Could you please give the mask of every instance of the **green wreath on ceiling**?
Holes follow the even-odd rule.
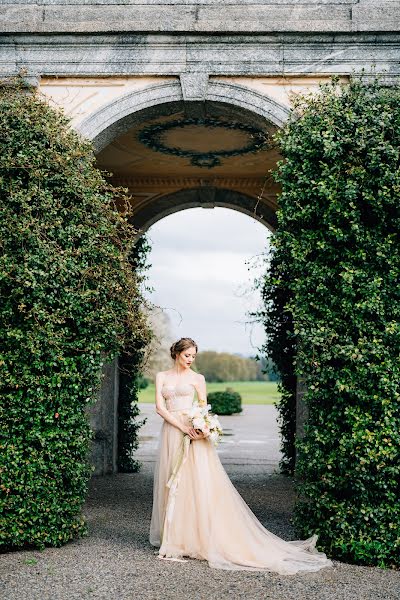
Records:
[[[267,133],[250,125],[234,122],[229,123],[210,118],[188,118],[164,123],[158,123],[144,128],[139,134],[138,139],[143,144],[154,151],[185,158],[190,158],[193,166],[212,168],[221,164],[220,158],[224,158],[243,155],[249,153],[255,153],[267,147],[269,143],[269,137]],[[228,150],[221,149],[204,152],[196,150],[186,149],[168,146],[163,140],[162,137],[165,132],[178,128],[184,128],[193,125],[197,125],[212,129],[221,128],[231,130],[242,131],[248,133],[250,137],[248,144],[236,149]]]

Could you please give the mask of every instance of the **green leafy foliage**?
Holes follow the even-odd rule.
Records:
[[[385,567],[400,565],[400,327],[400,247],[399,243],[400,187],[400,90],[380,87],[378,82],[368,85],[356,80],[342,86],[334,79],[313,96],[296,98],[293,120],[279,134],[278,139],[284,159],[279,163],[276,179],[283,185],[279,200],[278,227],[274,242],[274,267],[280,273],[276,282],[286,296],[285,309],[291,316],[296,344],[295,368],[306,384],[305,400],[309,412],[304,438],[296,441],[299,454],[296,470],[299,480],[294,522],[300,535],[318,534],[321,547],[331,556],[348,562]]]
[[[225,391],[217,391],[208,393],[207,398],[208,403],[211,405],[211,411],[216,414],[221,415],[229,415],[243,411],[242,410],[242,399],[239,393],[228,387]]]
[[[152,333],[148,331],[146,335],[137,338],[133,347],[125,346],[119,357],[119,386],[118,409],[118,451],[117,466],[119,472],[138,472],[142,463],[134,458],[134,453],[139,446],[138,431],[146,422],[147,418],[139,418],[140,412],[138,405],[138,396],[140,389],[147,387],[149,381],[142,376],[141,369],[145,356],[145,352],[149,347]],[[145,271],[150,267],[147,258],[151,248],[147,237],[143,234],[136,242],[130,253],[129,260],[131,268],[135,271],[138,283],[142,284],[147,278]]]
[[[71,539],[87,534],[87,525],[80,511],[87,491],[87,484],[93,470],[87,460],[91,434],[86,407],[96,400],[103,364],[113,359],[122,349],[134,353],[145,344],[148,332],[141,310],[142,300],[136,275],[129,262],[134,230],[129,221],[124,192],[109,185],[97,169],[91,145],[70,128],[68,120],[39,97],[17,85],[0,89],[0,326],[1,330],[0,379],[1,404],[0,409],[0,547],[4,549],[31,546],[42,548],[47,545],[59,546]]]

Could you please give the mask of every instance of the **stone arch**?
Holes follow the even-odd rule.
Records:
[[[243,213],[256,219],[273,231],[276,224],[276,217],[274,211],[264,205],[260,211],[257,207],[257,199],[249,195],[229,189],[209,187],[202,188],[185,189],[161,196],[153,201],[135,214],[135,226],[140,229],[140,235],[144,233],[150,226],[167,216],[186,209],[201,207],[205,208],[224,207]]]
[[[117,136],[125,132],[135,123],[156,116],[167,115],[184,109],[189,104],[199,104],[199,98],[191,99],[185,98],[182,89],[181,83],[177,80],[150,86],[140,91],[131,91],[102,107],[82,121],[76,128],[84,136],[92,141],[96,151],[100,151]],[[233,116],[247,114],[248,119],[256,123],[267,120],[280,128],[288,119],[290,112],[289,108],[269,97],[238,84],[211,80],[207,86],[202,103],[205,109],[218,114],[218,104]]]
[[[273,99],[240,85],[218,80],[207,80],[202,97],[200,88],[190,96],[182,79],[171,79],[167,82],[151,85],[141,90],[130,91],[100,108],[75,127],[85,137],[91,140],[99,158],[118,137],[126,134],[131,130],[140,128],[144,122],[163,117],[169,117],[176,113],[183,113],[187,116],[204,114],[208,117],[244,122],[261,129],[281,127],[288,119],[290,110]],[[177,177],[169,187],[162,182],[164,176],[160,176],[160,186],[149,193],[148,199],[143,192],[132,217],[134,225],[139,229],[138,238],[153,224],[163,218],[176,212],[195,207],[212,208],[216,206],[235,210],[258,220],[273,232],[276,226],[276,219],[272,192],[261,197],[264,192],[263,183],[265,172],[257,186],[241,184],[227,173],[220,178],[214,177],[189,176],[184,183]],[[118,444],[118,436],[116,425],[120,398],[118,357],[110,365],[106,365],[107,370],[101,393],[97,418],[100,423],[108,423],[106,428],[103,424],[97,434],[97,445],[93,451],[93,461],[97,468],[96,474],[116,472],[116,460]],[[116,173],[115,183],[132,189],[134,197],[135,184],[133,176]],[[105,164],[102,168],[115,172]],[[141,191],[146,193],[145,182]]]

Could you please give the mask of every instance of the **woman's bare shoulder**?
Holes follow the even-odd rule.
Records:
[[[201,383],[205,382],[205,376],[200,373],[194,373],[194,377],[196,382],[200,384]]]

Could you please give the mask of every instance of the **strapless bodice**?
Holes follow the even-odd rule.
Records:
[[[167,411],[177,411],[189,409],[192,405],[194,396],[195,389],[193,384],[182,384],[172,385],[164,384],[162,388],[162,394],[165,399]]]

